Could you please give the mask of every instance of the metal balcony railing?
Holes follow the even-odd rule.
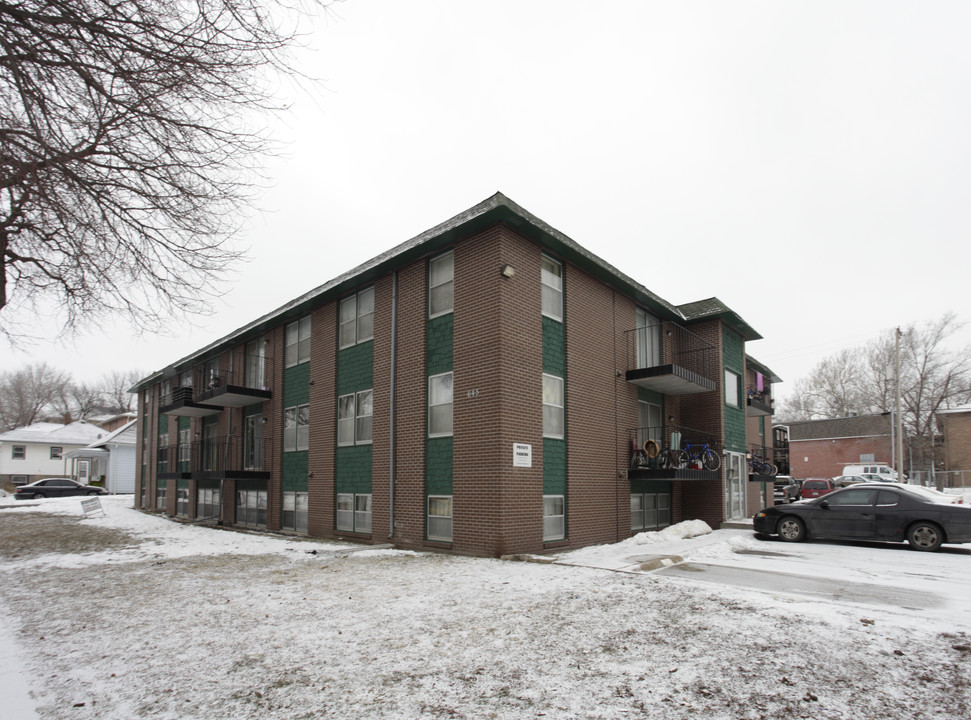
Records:
[[[722,447],[714,434],[671,423],[667,423],[661,426],[634,428],[628,432],[630,440],[630,459],[632,469],[652,469],[661,466],[660,457],[672,450],[676,452],[689,447],[698,448],[706,445],[715,453],[721,455]],[[653,441],[653,446],[649,445],[647,441]]]
[[[627,379],[639,385],[671,394],[684,394],[713,391],[717,388],[718,368],[717,347],[675,322],[665,322],[625,331],[625,344]]]
[[[185,444],[159,448],[157,468],[159,474],[211,474],[217,477],[225,477],[227,473],[269,472],[272,460],[271,453],[272,444],[265,440],[247,442],[244,438],[229,436],[195,441]]]

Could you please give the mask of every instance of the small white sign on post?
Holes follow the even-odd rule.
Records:
[[[513,467],[522,467],[531,468],[532,466],[531,451],[531,444],[515,443],[513,445]]]

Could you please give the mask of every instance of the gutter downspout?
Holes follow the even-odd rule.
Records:
[[[389,513],[390,523],[388,539],[393,539],[395,527],[395,418],[396,408],[395,404],[396,390],[396,351],[397,329],[397,293],[398,273],[395,269],[392,274],[393,281],[392,288],[391,337],[390,377],[389,446]]]

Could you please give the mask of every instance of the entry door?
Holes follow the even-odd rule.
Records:
[[[262,414],[246,416],[244,427],[244,462],[246,470],[262,470],[262,460],[261,456],[262,446]]]
[[[731,520],[742,519],[746,517],[745,480],[744,470],[745,466],[745,455],[741,453],[729,452],[726,456],[726,519]]]
[[[87,485],[89,481],[89,460],[78,460],[77,465],[77,478],[80,483]]]

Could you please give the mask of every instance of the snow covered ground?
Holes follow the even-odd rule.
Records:
[[[749,530],[717,530],[695,521],[612,545],[564,553],[553,564],[454,557],[240,533],[180,524],[132,510],[130,495],[104,498],[106,516],[82,519],[79,499],[0,503],[0,716],[7,720],[38,718],[226,718],[714,718],[758,720],[772,718],[968,718],[971,710],[971,546],[950,546],[931,556],[893,545],[818,543],[792,545],[755,539]],[[641,570],[671,555],[685,560],[656,571]]]

